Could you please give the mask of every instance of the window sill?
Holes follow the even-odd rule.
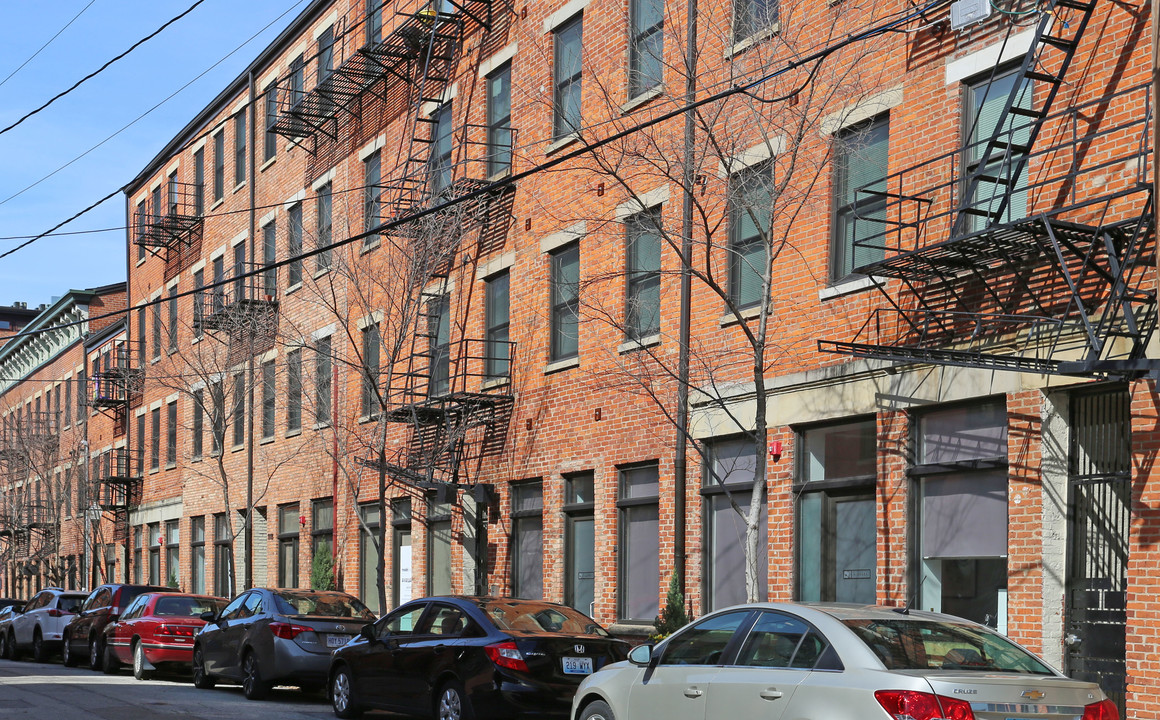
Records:
[[[245,449],[245,443],[232,446],[230,452],[235,453],[239,452]]]
[[[579,134],[574,132],[559,138],[551,142],[544,152],[545,156],[551,155],[580,140]]]
[[[884,282],[886,279],[869,276],[861,276],[844,279],[819,290],[818,296],[819,302],[864,291]]]
[[[232,191],[235,194],[246,186],[247,181],[243,180],[242,182],[235,185]]]
[[[318,279],[324,275],[330,272],[331,268],[329,266],[315,270],[312,275],[312,279]]]
[[[767,28],[738,41],[725,50],[725,59],[729,59],[746,51],[755,45],[772,37],[780,32],[780,23],[775,23]]]
[[[202,341],[202,340],[204,336],[196,336],[192,338],[191,339],[191,345],[193,345],[197,344]]]
[[[360,250],[360,254],[368,253],[380,247],[381,245],[381,239],[376,236],[371,242],[367,242],[361,245]]]
[[[498,182],[507,178],[510,177],[512,172],[510,167],[511,163],[509,162],[509,166],[487,177],[488,182]]]
[[[365,424],[377,421],[380,419],[381,415],[377,414],[365,415],[360,415],[357,420],[357,424]]]
[[[150,475],[154,475],[159,473],[160,469],[159,467],[151,467],[148,471],[149,476]]]
[[[578,356],[562,359],[550,362],[545,366],[543,371],[545,375],[573,368],[579,367],[580,363],[579,355]]]
[[[312,425],[312,430],[316,430],[315,431],[330,428],[332,423],[328,422],[317,422]]]
[[[168,463],[166,464],[164,469],[168,471],[169,470],[173,470],[177,468],[177,464],[178,463],[174,462],[172,463]]]
[[[150,365],[154,365],[161,361],[161,356],[155,356],[150,359]]]
[[[137,267],[144,265],[148,257],[148,253],[146,255],[137,259],[135,263]]]
[[[191,463],[199,463],[203,461],[204,457],[205,456],[193,456],[190,460]]]
[[[302,429],[300,428],[291,430],[287,430],[284,437],[289,438],[298,436],[302,434]]]
[[[620,354],[641,350],[653,346],[659,345],[661,341],[661,335],[657,333],[638,339],[630,339],[620,344],[617,349]]]
[[[486,379],[481,382],[481,390],[488,390],[512,384],[511,383],[511,377],[498,377],[496,378]]]
[[[741,309],[739,314],[727,311],[719,318],[719,326],[724,327],[739,323],[744,320],[749,320],[760,316],[761,312],[761,304]]]
[[[260,439],[259,444],[262,445],[267,445],[272,443],[276,440],[274,436],[270,436],[268,437],[264,437]]]
[[[664,84],[662,83],[631,98],[619,108],[621,114],[628,114],[640,107],[648,103],[652,100],[665,94],[666,90]]]
[[[224,196],[214,201],[209,208],[210,212],[215,210],[224,203]]]
[[[269,167],[275,163],[277,159],[276,155],[263,162],[263,163],[259,168],[259,172],[263,172]]]
[[[302,287],[302,283],[300,282],[286,288],[284,294],[288,295],[298,290]]]

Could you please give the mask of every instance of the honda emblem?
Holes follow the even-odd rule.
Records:
[[[585,646],[582,644],[575,644],[574,647],[574,652],[578,654],[583,654],[585,651]]]

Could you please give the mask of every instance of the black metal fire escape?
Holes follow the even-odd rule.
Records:
[[[144,378],[142,340],[117,340],[102,361],[106,364],[94,369],[88,381],[89,386],[87,395],[88,405],[102,413],[109,415],[122,424],[129,405],[142,391]]]
[[[154,193],[152,200],[139,205],[133,216],[134,242],[155,256],[164,258],[166,262],[165,280],[175,277],[200,255],[204,223],[204,186],[178,182],[171,180]]]
[[[1146,174],[1151,151],[1149,133],[1153,99],[1144,85],[1053,112],[1052,108],[1093,11],[1096,1],[1054,0],[1039,19],[1032,46],[1016,75],[992,131],[975,143],[886,177],[886,182],[858,191],[864,207],[875,207],[857,218],[856,248],[878,259],[854,270],[871,278],[888,304],[873,312],[852,341],[819,340],[819,350],[858,357],[989,369],[1102,377],[1130,377],[1155,370],[1143,355],[1156,323],[1156,296],[1146,260],[1153,248],[1152,187]]]
[[[143,453],[141,449],[115,448],[94,458],[92,463],[93,469],[92,485],[96,490],[97,496],[95,500],[102,510],[112,513],[114,525],[114,540],[127,540],[129,515],[130,509],[140,503],[143,480]]]
[[[55,513],[45,501],[42,493],[34,491],[34,478],[40,468],[56,465],[58,460],[55,455],[59,448],[59,423],[56,413],[50,411],[30,412],[14,411],[0,422],[0,462],[3,466],[5,483],[4,514],[5,525],[0,530],[0,536],[7,537],[15,556],[27,556],[32,552],[34,539],[40,536],[42,544],[49,545],[56,530]]]

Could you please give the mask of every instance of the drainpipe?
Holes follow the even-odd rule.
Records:
[[[125,330],[130,362],[132,362],[131,350],[137,346],[135,342],[133,317],[132,257],[132,235],[134,228],[132,221],[130,195],[126,190],[125,200],[126,251],[125,255],[126,271],[126,305]],[[125,442],[126,462],[130,477],[132,476],[132,455],[134,422],[130,403],[126,403],[125,416]],[[126,536],[123,544],[122,573],[123,581],[128,583],[131,576],[130,567],[132,529],[126,524]],[[136,360],[142,367],[142,394],[145,382],[143,354],[139,354]],[[85,369],[83,375],[87,378],[88,367],[86,354],[84,361]],[[126,501],[132,498],[132,493],[126,492]],[[116,517],[114,513],[114,537],[116,533]],[[87,392],[87,386],[80,388],[80,392]],[[87,488],[86,498],[91,492],[93,488]],[[138,332],[144,333],[141,328],[137,328]]]
[[[1152,183],[1153,237],[1160,233],[1160,204],[1156,195],[1157,190],[1160,186],[1160,167],[1157,163],[1157,151],[1160,146],[1160,120],[1157,116],[1157,102],[1160,97],[1160,28],[1157,17],[1160,12],[1160,0],[1152,0],[1151,6],[1152,34],[1152,86],[1151,90],[1152,124],[1153,132],[1151,152],[1152,168]],[[1157,254],[1157,267],[1158,285],[1160,285],[1160,254]],[[1156,311],[1160,314],[1160,308]]]
[[[254,456],[255,420],[254,391],[255,364],[254,351],[254,337],[252,332],[249,336],[249,356],[247,360],[247,395],[246,402],[249,407],[249,412],[246,417],[247,427],[247,467],[246,471],[247,493],[247,505],[245,519],[245,550],[246,570],[244,587],[248,589],[253,587],[253,559],[254,470],[255,460]],[[247,107],[248,159],[248,241],[249,245],[248,254],[251,264],[255,264],[255,232],[256,228],[255,191],[256,180],[255,167],[255,114],[255,82],[252,68],[248,75],[249,101]],[[250,282],[262,282],[261,276],[255,276],[257,279]]]
[[[687,21],[686,80],[685,103],[691,108],[684,115],[682,229],[679,330],[679,352],[676,443],[674,461],[674,566],[678,574],[679,588],[683,596],[686,592],[686,540],[685,536],[686,514],[688,427],[688,397],[691,309],[691,275],[693,219],[693,184],[695,180],[694,151],[695,136],[694,111],[691,107],[696,97],[697,36],[698,0],[689,0]]]

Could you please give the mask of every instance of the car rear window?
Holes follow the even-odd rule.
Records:
[[[1034,656],[1020,648],[1003,636],[978,626],[948,622],[905,618],[900,616],[897,620],[850,618],[842,620],[879,658],[889,670],[943,670],[993,672],[997,671],[1044,675],[1054,675],[1053,671]]]
[[[322,593],[283,591],[275,594],[276,612],[285,615],[349,618],[362,618],[374,621],[376,616],[358,599],[341,593]]]
[[[484,611],[497,628],[506,631],[516,631],[540,633],[555,633],[565,635],[592,634],[604,636],[609,635],[601,626],[590,618],[570,608],[533,602],[488,601],[482,605]]]
[[[159,597],[154,607],[154,615],[161,616],[196,617],[205,612],[219,613],[225,605],[225,601],[206,598],[176,596],[172,597]]]
[[[72,613],[76,613],[83,604],[87,596],[80,595],[78,596],[60,596],[58,603],[58,608],[63,611]]]

